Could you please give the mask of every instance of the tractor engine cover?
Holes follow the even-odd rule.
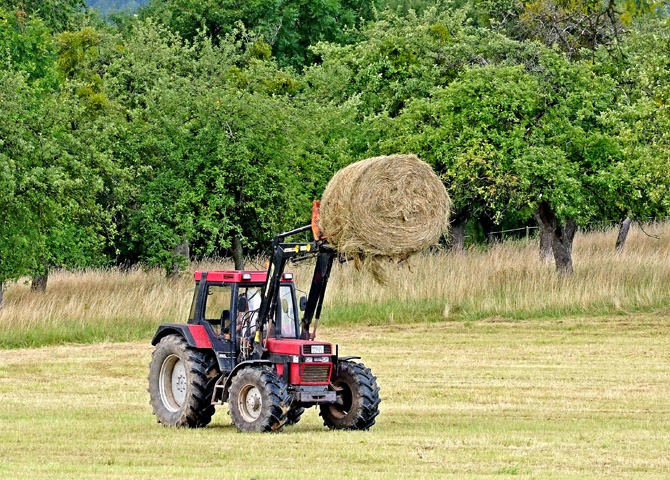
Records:
[[[329,386],[333,370],[332,344],[307,340],[293,339],[278,339],[268,338],[266,347],[272,358],[274,359],[278,374],[287,378],[289,384],[294,385],[317,386]],[[287,367],[289,372],[284,372]],[[315,395],[320,396],[315,390]]]

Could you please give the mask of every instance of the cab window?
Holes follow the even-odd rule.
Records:
[[[237,334],[238,338],[251,338],[255,332],[257,319],[260,307],[261,299],[261,288],[256,286],[251,286],[247,287],[239,287],[238,292],[238,304],[236,324]]]
[[[278,315],[280,322],[280,335],[284,338],[297,338],[297,328],[293,292],[290,286],[281,286],[280,288],[279,305],[278,306],[279,310]]]
[[[190,322],[194,320],[195,316],[196,305],[198,290],[198,285],[196,282],[196,287],[194,288],[191,306],[189,316],[189,320]]]
[[[230,333],[231,290],[231,286],[208,285],[205,308],[205,319],[213,328],[218,335]]]

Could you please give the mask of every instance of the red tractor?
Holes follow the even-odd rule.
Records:
[[[267,271],[220,271],[195,273],[196,287],[187,324],[162,324],[151,341],[155,347],[150,365],[149,389],[153,410],[160,424],[178,427],[204,427],[209,423],[217,405],[228,402],[233,423],[240,431],[253,432],[276,431],[298,422],[305,408],[318,405],[325,425],[333,429],[369,429],[375,422],[380,401],[376,378],[362,363],[353,361],[361,357],[341,356],[331,343],[315,341],[315,333],[332,264],[338,253],[320,238],[314,224],[280,234],[273,241],[273,255]],[[284,271],[287,262],[317,257],[309,294],[298,302],[292,274]],[[287,237],[311,230],[317,240],[309,243],[286,243]],[[303,311],[301,321],[297,310]],[[312,318],[315,326],[310,333]]]

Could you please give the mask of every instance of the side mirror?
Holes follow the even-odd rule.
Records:
[[[306,310],[307,302],[307,297],[305,296],[301,296],[299,300],[299,305],[300,311],[304,311],[303,312]]]
[[[247,312],[249,307],[248,302],[246,296],[239,296],[237,302],[237,308],[238,312]]]

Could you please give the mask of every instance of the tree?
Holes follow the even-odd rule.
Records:
[[[548,46],[556,46],[565,52],[570,57],[575,57],[582,54],[582,48],[592,52],[602,47],[612,50],[617,47],[623,34],[623,25],[620,20],[615,0],[583,0],[579,1],[553,0],[538,0],[524,4],[524,9],[519,18],[519,28],[522,38],[541,41]]]
[[[0,51],[4,52],[0,58],[0,67],[4,70],[22,71],[27,74],[26,80],[31,83],[37,82],[45,88],[53,87],[58,81],[56,73],[53,67],[56,57],[56,50],[52,36],[44,22],[38,18],[28,18],[23,10],[11,10],[4,8],[0,3]]]
[[[571,246],[576,228],[596,218],[620,219],[624,209],[640,203],[631,185],[645,177],[636,174],[635,160],[627,154],[609,119],[620,100],[615,81],[596,64],[579,61],[533,43],[514,41],[484,29],[467,27],[462,13],[428,11],[421,17],[385,18],[362,32],[365,39],[354,46],[318,45],[324,64],[309,70],[306,75],[318,95],[327,101],[342,102],[357,98],[358,120],[363,127],[359,147],[366,155],[411,150],[430,162],[445,181],[453,201],[457,218],[485,215],[493,219],[528,218],[535,213],[542,221],[545,233],[551,232],[552,249],[559,272],[572,272]]]
[[[3,107],[0,111],[0,136],[3,148],[0,152],[1,191],[0,202],[4,217],[0,229],[0,284],[33,272],[37,266],[44,242],[44,227],[56,218],[57,203],[65,183],[60,169],[43,161],[44,143],[40,124],[42,120],[41,96],[26,82],[26,75],[18,72],[1,72],[0,77],[0,100]]]
[[[41,19],[50,31],[57,32],[76,28],[80,23],[84,17],[86,10],[86,0],[0,0],[0,9],[4,9],[16,12],[17,16],[24,18],[29,17]]]
[[[477,23],[504,33],[512,38],[523,41],[539,41],[552,48],[558,48],[571,58],[594,57],[598,50],[604,50],[613,56],[612,62],[621,57],[621,49],[625,47],[624,37],[628,27],[634,19],[650,15],[663,14],[668,5],[666,1],[628,0],[623,1],[607,0],[535,0],[528,2],[522,2],[518,0],[475,0],[471,15]]]
[[[29,91],[25,82],[25,76],[14,72],[0,71],[0,137],[2,141],[0,152],[0,209],[3,213],[3,220],[0,225],[0,287],[5,283],[29,272],[33,266],[35,257],[39,250],[38,215],[25,193],[34,176],[34,170],[23,165],[23,160],[30,155],[32,140],[30,132],[26,127],[27,114],[26,107],[30,102]]]
[[[323,58],[323,64],[309,69],[306,73],[307,82],[312,86],[312,95],[320,101],[355,105],[359,127],[349,139],[354,158],[398,151],[414,151],[433,164],[438,173],[444,174],[446,166],[437,156],[428,154],[412,139],[412,135],[396,137],[399,127],[395,119],[403,114],[413,100],[429,99],[435,88],[448,85],[469,65],[486,63],[518,63],[533,58],[535,52],[507,39],[501,35],[468,27],[465,10],[438,11],[435,7],[427,9],[420,17],[411,12],[401,17],[387,10],[380,20],[367,26],[361,33],[361,41],[351,46],[320,44],[313,49]],[[472,196],[456,184],[447,182],[451,196],[456,200],[452,214],[452,245],[457,250],[462,248],[468,217],[485,215],[483,204],[471,202]],[[460,155],[460,165],[452,171],[461,175],[470,175],[470,168],[488,167],[475,159],[476,153]],[[423,114],[416,109],[417,123],[423,124]]]
[[[631,217],[627,217],[621,221],[615,245],[615,251],[622,251],[624,247],[629,231],[632,221]]]
[[[280,70],[265,56],[262,40],[240,31],[216,44],[204,36],[185,44],[176,35],[150,21],[137,23],[131,35],[126,38],[122,49],[117,48],[103,74],[109,101],[118,107],[121,116],[115,120],[124,138],[102,147],[133,172],[135,187],[131,189],[117,229],[122,240],[118,245],[130,261],[138,259],[173,272],[174,266],[187,260],[178,252],[188,250],[193,256],[235,254],[237,266],[242,266],[242,253],[267,247],[267,239],[278,231],[293,226],[297,218],[308,217],[314,188],[313,174],[304,168],[306,158],[316,161],[308,168],[318,171],[318,159],[311,153],[323,140],[308,148],[306,139],[316,127],[304,120],[315,116],[296,109],[299,83],[291,74]],[[233,38],[247,38],[241,45]]]
[[[344,0],[334,0],[326,2],[316,2],[305,0],[292,0],[284,2],[269,2],[258,0],[239,2],[232,1],[152,0],[147,7],[140,10],[143,18],[152,18],[165,24],[185,39],[192,40],[198,36],[198,31],[203,29],[216,41],[234,31],[239,21],[251,31],[263,37],[270,46],[280,65],[300,68],[317,60],[308,47],[320,41],[351,42],[355,37],[353,30],[366,20],[372,17],[377,1],[373,0],[358,1]]]
[[[64,88],[57,67],[56,43],[40,19],[25,19],[22,15],[1,13],[0,42],[5,45],[10,55],[6,60],[7,72],[3,80],[6,89],[15,88],[15,95],[6,94],[3,102],[8,108],[3,135],[3,152],[13,164],[6,169],[12,176],[13,193],[8,189],[8,210],[17,212],[7,223],[8,233],[3,251],[12,252],[11,243],[29,241],[31,247],[22,247],[20,252],[5,253],[8,265],[3,273],[6,279],[33,273],[33,289],[45,290],[49,267],[70,267],[100,264],[101,237],[98,233],[102,216],[95,199],[98,192],[100,167],[95,150],[80,127],[86,116],[76,96],[71,96],[68,89]]]
[[[635,219],[663,217],[670,213],[670,169],[667,162],[670,154],[670,45],[667,41],[670,31],[670,19],[641,18],[632,25],[623,53],[623,61],[614,64],[601,60],[603,70],[607,68],[618,81],[618,87],[622,93],[618,108],[608,113],[604,120],[621,142],[628,161],[618,174],[629,184],[629,195],[635,200],[628,204],[626,195],[619,203],[620,212],[619,220],[629,216]]]

